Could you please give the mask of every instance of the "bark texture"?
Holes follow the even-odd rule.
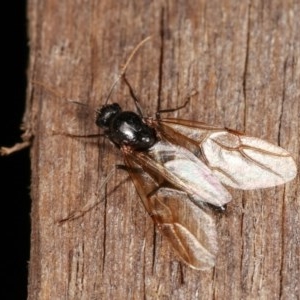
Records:
[[[300,109],[300,35],[300,6],[298,1],[271,0],[231,1],[107,1],[63,1],[29,0],[28,5],[30,51],[28,99],[24,122],[34,135],[32,150],[32,214],[31,255],[29,267],[29,299],[299,299],[300,258],[300,199],[299,176],[292,182],[280,187],[246,192],[231,190],[233,198],[225,213],[216,214],[220,249],[215,268],[205,272],[195,271],[180,263],[167,241],[160,236],[146,212],[126,172],[118,171],[104,190],[99,191],[100,183],[115,163],[122,163],[120,152],[103,138],[79,139],[56,133],[90,134],[99,132],[94,123],[93,110],[103,104],[110,88],[131,50],[144,38],[151,35],[152,39],[139,50],[128,69],[128,78],[140,98],[145,115],[153,115],[158,108],[176,107],[195,89],[198,93],[187,108],[175,113],[181,118],[197,120],[238,130],[280,145],[291,153],[299,164]],[[101,198],[101,203],[82,217],[60,225],[58,221],[80,208],[88,201]],[[120,83],[113,92],[112,101],[120,103],[126,110],[134,110],[126,85]],[[89,107],[71,104],[65,100],[79,100]]]

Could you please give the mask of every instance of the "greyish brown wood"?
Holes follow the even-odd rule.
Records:
[[[119,171],[102,192],[98,190],[100,183],[115,163],[122,163],[122,158],[116,149],[103,138],[89,139],[72,138],[59,133],[89,134],[98,132],[89,108],[67,103],[69,99],[83,102],[93,109],[104,103],[107,93],[131,50],[145,37],[151,35],[152,39],[139,50],[128,69],[128,78],[139,96],[144,110],[149,116],[157,110],[159,98],[162,108],[178,106],[193,90],[199,91],[188,107],[174,114],[181,117],[233,128],[278,144],[292,153],[299,166],[300,107],[299,102],[300,7],[297,1],[186,1],[182,2],[170,1],[60,1],[30,0],[28,4],[30,51],[28,99],[24,121],[34,134],[32,149],[32,213],[31,256],[29,266],[29,299],[299,299],[300,258],[299,251],[300,221],[299,176],[292,182],[280,187],[246,192],[231,190],[233,198],[225,213],[216,214],[220,249],[215,268],[205,272],[195,271],[181,264],[167,242],[156,231],[151,219],[146,213],[126,172]],[[58,221],[84,205],[89,199],[102,199],[100,204],[80,218],[60,225]],[[112,96],[112,101],[119,102],[125,109],[135,109],[124,84],[118,84]]]

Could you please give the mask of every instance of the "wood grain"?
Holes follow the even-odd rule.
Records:
[[[151,34],[152,38],[137,54],[128,69],[128,78],[139,96],[146,116],[154,114],[158,107],[165,108],[177,106],[194,90],[198,91],[188,108],[176,113],[181,117],[229,127],[268,140],[290,151],[299,165],[300,105],[299,29],[300,25],[300,7],[297,1],[154,1],[60,1],[30,0],[28,6],[30,52],[27,106],[24,121],[34,134],[32,149],[32,213],[31,256],[29,266],[29,299],[298,299],[300,271],[299,228],[300,223],[299,176],[292,182],[280,187],[246,192],[231,190],[234,199],[223,214],[216,214],[220,248],[215,268],[206,272],[193,271],[180,262],[168,244],[155,229],[126,173],[120,170],[103,190],[99,192],[100,183],[115,163],[123,163],[120,154],[105,138],[87,139],[72,138],[59,133],[86,134],[97,133],[92,110],[103,104],[110,87],[130,52],[143,39]],[[57,222],[92,199],[101,199],[101,203],[81,218],[61,224]],[[112,101],[118,102],[127,110],[135,109],[125,85],[119,83],[112,96]],[[66,100],[77,100],[87,104],[89,108],[68,103]]]

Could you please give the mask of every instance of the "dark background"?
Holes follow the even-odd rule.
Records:
[[[30,172],[29,149],[27,149],[6,157],[0,157],[1,203],[2,207],[1,228],[1,236],[2,240],[1,247],[1,269],[2,285],[0,299],[27,299],[27,279],[29,255],[30,233],[30,199],[29,195],[30,189]],[[10,146],[19,141],[21,132],[19,128],[21,123],[25,105],[26,77],[27,60],[28,56],[27,38],[26,1],[14,0],[12,1],[7,1],[4,9],[2,6],[2,12],[5,17],[5,24],[1,26],[1,42],[3,54],[3,58],[1,70],[2,76],[2,98],[0,102],[0,146]]]

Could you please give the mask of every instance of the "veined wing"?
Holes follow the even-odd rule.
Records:
[[[185,148],[171,143],[165,140],[157,141],[148,151],[135,152],[132,156],[132,159],[142,166],[146,166],[153,173],[157,173],[176,188],[187,193],[194,203],[200,207],[206,202],[215,206],[221,207],[225,204],[231,201],[231,195],[224,187],[219,180],[205,164],[198,159],[195,155]]]
[[[223,183],[232,187],[246,190],[251,189],[264,188],[283,184],[291,180],[296,176],[297,172],[296,164],[291,156],[287,151],[280,147],[255,137],[250,137],[235,131],[207,125],[203,123],[169,118],[161,120],[157,125],[166,137],[178,144],[187,148],[208,165],[211,170],[219,179]]]
[[[184,262],[191,267],[202,270],[210,268],[215,265],[215,258],[217,251],[217,235],[214,220],[203,210],[192,202],[187,193],[175,188],[161,175],[159,171],[154,171],[145,165],[140,165],[137,161],[133,160],[135,153],[131,155],[125,155],[125,163],[136,188],[141,198],[146,209],[163,236],[166,236],[173,247]]]

